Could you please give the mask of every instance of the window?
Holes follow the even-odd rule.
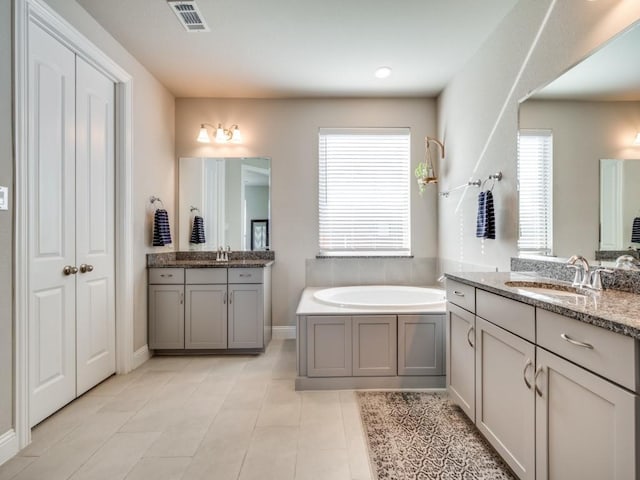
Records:
[[[319,134],[319,246],[321,255],[410,255],[410,130],[405,128],[343,129],[321,128]]]
[[[548,254],[552,254],[552,134],[550,130],[520,130],[518,138],[518,157],[517,168],[519,199],[519,227],[518,250],[525,252]]]

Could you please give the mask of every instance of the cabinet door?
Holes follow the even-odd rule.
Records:
[[[352,316],[353,340],[353,357],[352,361],[353,371],[353,376],[395,376],[397,372],[397,331],[395,315],[381,315],[377,316]]]
[[[227,285],[187,285],[185,289],[185,348],[192,349],[227,349]]]
[[[398,320],[398,375],[441,375],[445,374],[444,361],[444,315],[399,315]]]
[[[535,479],[535,396],[533,386],[533,379],[535,368],[535,345],[476,316],[476,425],[521,480]]]
[[[475,316],[467,311],[448,302],[447,306],[446,339],[447,361],[447,388],[451,399],[458,404],[471,420],[475,422],[475,349],[474,345],[475,337]]]
[[[561,480],[565,479],[598,480],[605,479],[618,480],[639,478],[636,461],[637,448],[638,397],[611,383],[561,358],[538,347],[536,352],[538,364],[536,410],[536,478],[542,480]]]
[[[264,320],[263,286],[255,284],[230,284],[228,287],[229,294],[228,305],[228,313],[229,317],[228,326],[228,348],[263,348],[264,344],[263,340],[264,332],[263,324]]]
[[[307,321],[307,376],[312,377],[339,377],[352,375],[352,334],[351,317],[345,316],[308,316]]]
[[[184,285],[150,285],[148,288],[149,296],[148,300],[149,316],[149,349],[184,349]]]

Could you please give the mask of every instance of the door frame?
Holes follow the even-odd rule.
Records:
[[[14,305],[15,362],[14,367],[14,425],[18,451],[31,442],[31,430],[29,424],[29,363],[28,299],[29,295],[27,190],[28,118],[28,26],[30,21],[35,22],[76,54],[103,73],[116,84],[115,105],[115,241],[116,373],[128,373],[132,369],[134,360],[133,341],[133,300],[128,293],[134,290],[132,259],[133,253],[132,164],[132,76],[111,59],[42,0],[14,0],[14,113],[15,159]]]

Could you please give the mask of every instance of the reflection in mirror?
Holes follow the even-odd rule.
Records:
[[[600,164],[600,201],[601,223],[600,250],[624,250],[628,248],[640,248],[640,160],[601,159]],[[639,228],[634,231],[636,224]]]
[[[531,96],[519,106],[519,130],[549,130],[553,137],[552,160],[552,174],[548,182],[552,192],[552,239],[551,254],[563,257],[579,254],[592,258],[601,248],[617,250],[612,244],[622,245],[622,249],[639,245],[630,243],[628,232],[616,233],[612,232],[616,212],[610,209],[613,199],[600,199],[601,159],[640,159],[640,147],[633,144],[640,127],[640,62],[634,62],[640,42],[640,26],[636,25],[609,42],[592,55]],[[630,169],[620,169],[621,182],[626,182]],[[621,218],[618,222],[620,228],[631,229],[629,221]],[[621,241],[612,241],[613,236],[620,237]]]
[[[270,204],[270,180],[271,162],[269,158],[181,158],[179,168],[179,250],[214,250],[220,247],[230,246],[232,250],[269,250]],[[195,215],[202,216],[204,228],[204,243],[198,244],[191,243]],[[252,223],[256,220],[261,220],[266,228],[261,231],[264,235],[252,246]]]

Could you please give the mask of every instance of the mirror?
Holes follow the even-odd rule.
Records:
[[[220,246],[230,246],[233,251],[248,250],[268,250],[270,233],[270,184],[271,162],[269,158],[179,158],[179,249],[184,251],[193,250],[215,250]],[[202,218],[203,243],[195,243],[200,235],[193,236],[194,225],[198,234],[198,221],[194,222],[196,215]]]
[[[634,226],[640,222],[640,160],[600,159],[600,225],[601,229],[599,250],[616,251],[624,250],[631,246],[635,248],[640,247],[640,231],[635,231]]]
[[[640,159],[640,145],[633,144],[640,127],[640,62],[635,61],[640,43],[640,25],[636,26],[617,36],[589,57],[531,96],[519,106],[519,128],[550,130],[552,134],[552,218],[553,230],[552,255],[564,257],[579,253],[592,259],[597,250],[623,250],[631,246],[637,249],[640,245],[631,243],[630,231],[633,219],[629,220],[628,213],[616,220],[623,210],[634,210],[633,215],[640,215],[640,204],[636,198],[634,207],[622,206],[614,208],[618,199],[612,190],[613,185],[603,188],[601,197],[601,181],[610,183],[611,171],[601,176],[602,161],[610,169],[615,168],[620,175],[619,186],[626,184],[635,170],[631,165],[640,164],[630,159]],[[614,224],[623,229],[621,233],[611,231]],[[602,159],[626,159],[612,161]]]

